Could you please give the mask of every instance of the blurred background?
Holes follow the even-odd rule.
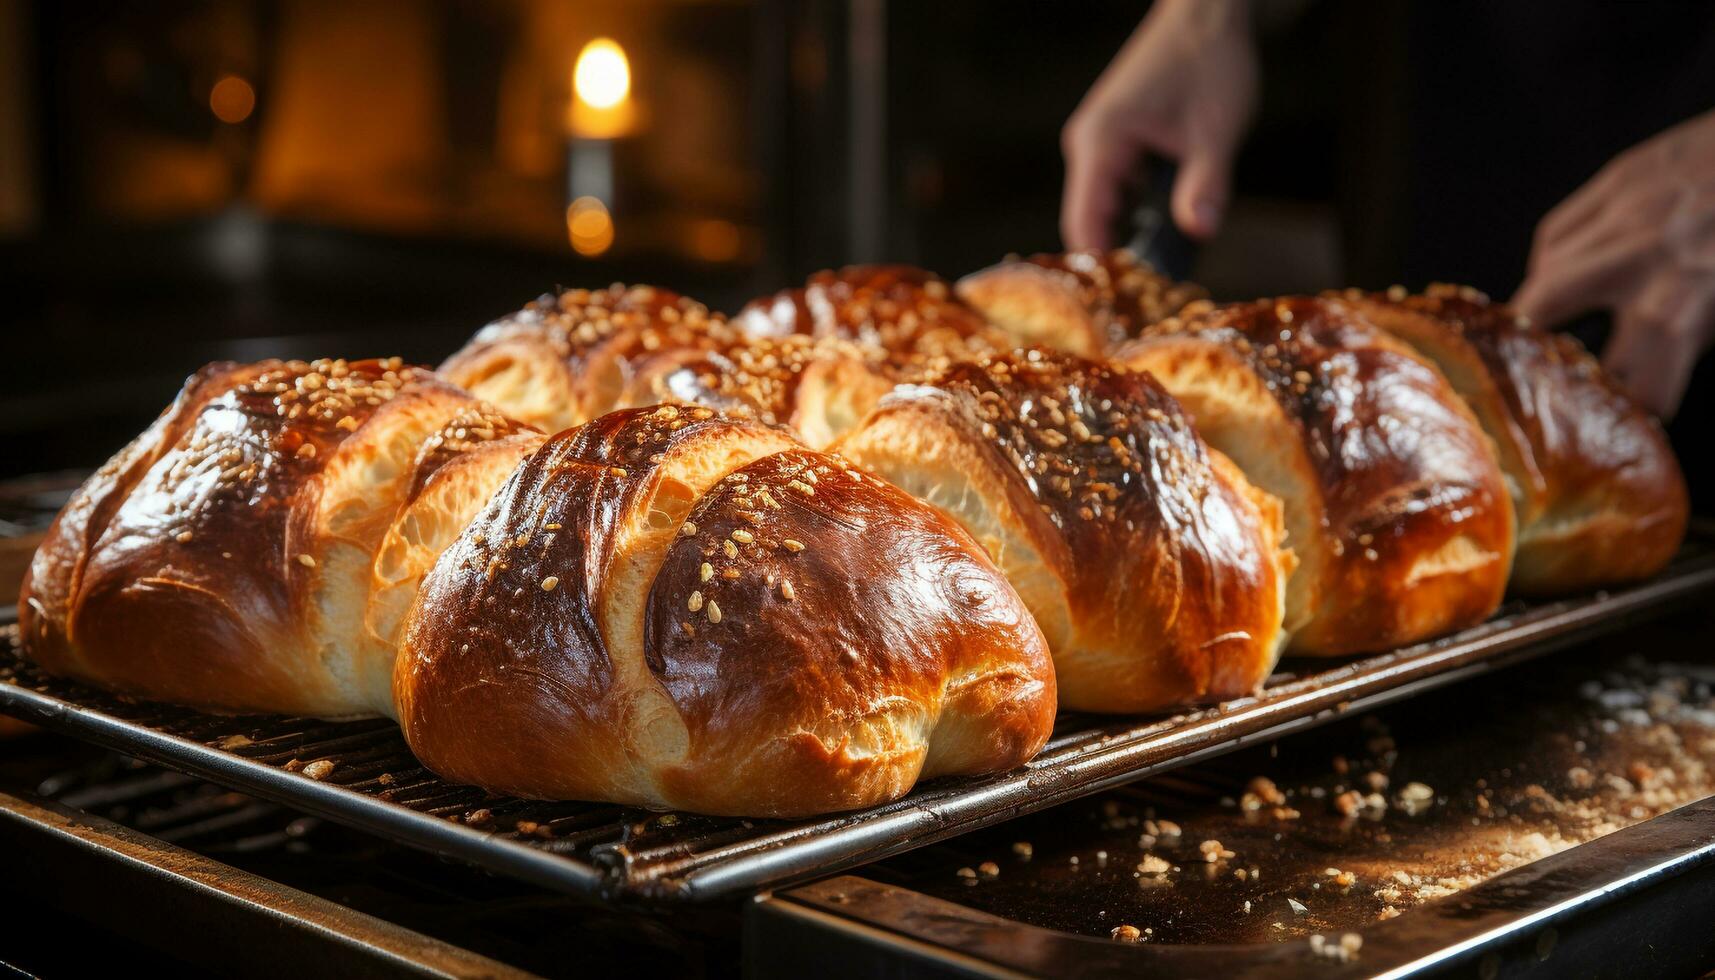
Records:
[[[194,367],[217,358],[392,354],[436,364],[484,323],[557,286],[593,286],[621,280],[665,285],[727,311],[826,266],[881,260],[915,263],[955,277],[1007,254],[1058,248],[1059,127],[1148,7],[1139,0],[889,2],[878,0],[105,0],[0,0],[0,309],[13,376],[0,389],[0,475],[97,465],[152,419]],[[1401,111],[1433,85],[1458,114],[1492,84],[1532,85],[1540,64],[1435,44],[1491,7],[1265,0],[1257,5],[1265,78],[1260,115],[1238,163],[1235,203],[1220,240],[1199,251],[1191,274],[1223,298],[1445,277],[1510,294],[1534,218],[1597,168],[1610,149],[1521,165],[1486,137],[1480,112],[1462,117],[1463,142],[1431,123],[1404,134]],[[1404,248],[1412,211],[1455,209],[1485,223],[1424,252]],[[1426,177],[1462,171],[1520,175],[1450,202]],[[1593,91],[1618,90],[1589,58],[1580,63]],[[1575,121],[1585,104],[1561,99],[1542,108]]]

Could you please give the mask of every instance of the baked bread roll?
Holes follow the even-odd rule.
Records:
[[[914,378],[929,370],[930,359],[890,355],[879,347],[836,339],[793,335],[780,338],[738,338],[738,342],[709,349],[681,348],[656,354],[637,363],[632,382],[620,403],[627,408],[669,403],[710,407],[728,414],[741,414],[788,426],[811,448],[823,449],[863,418],[897,381]]]
[[[616,408],[631,383],[635,360],[658,351],[729,346],[742,338],[701,304],[662,288],[615,285],[603,290],[574,289],[544,296],[484,328],[437,369],[444,377],[520,421],[551,433],[580,424]]]
[[[1151,328],[1116,354],[1117,361],[1152,373],[1187,408],[1204,440],[1233,459],[1250,480],[1284,501],[1290,544],[1300,563],[1288,586],[1287,619],[1294,653],[1336,655],[1387,649],[1480,622],[1494,611],[1502,598],[1514,547],[1512,506],[1491,444],[1464,403],[1434,366],[1336,300],[1293,298],[1259,301],[1220,308],[1197,303],[1182,316]]]
[[[1003,350],[1013,346],[1010,339],[955,296],[949,284],[932,273],[908,266],[872,265],[821,271],[811,276],[804,287],[753,300],[733,320],[733,325],[750,336],[776,338],[795,335],[846,340],[876,346],[895,354],[938,355],[963,353],[966,349]]]
[[[838,445],[843,455],[953,516],[985,547],[1033,613],[1053,652],[1062,706],[1092,711],[1140,711],[1252,693],[1271,670],[1281,647],[1285,589],[1291,566],[1278,500],[1253,488],[1224,456],[1206,448],[1175,401],[1147,375],[1064,355],[1035,351],[951,365],[923,384],[903,386],[884,398],[876,411]]]
[[[1525,594],[1566,593],[1648,577],[1661,569],[1676,553],[1687,524],[1689,505],[1683,474],[1659,423],[1627,398],[1574,338],[1537,329],[1508,309],[1467,286],[1432,285],[1425,294],[1346,292],[1341,298],[1436,364],[1470,406],[1496,444],[1518,517],[1518,546],[1511,579],[1512,590]]]
[[[482,422],[477,400],[423,369],[405,367],[396,360],[213,364],[193,376],[172,406],[142,435],[87,481],[56,519],[32,563],[20,600],[20,627],[26,654],[49,670],[123,692],[209,708],[335,717],[390,713],[390,684],[396,636],[377,633],[369,602],[377,587],[373,558],[403,506],[435,484],[434,473],[452,459],[440,430],[462,417]],[[394,587],[414,591],[413,575],[399,568]]]
[[[433,567],[410,615],[395,680],[401,724],[414,753],[442,776],[525,797],[596,799],[721,814],[796,816],[874,804],[901,796],[920,777],[1010,768],[1030,759],[1049,735],[1054,711],[1054,674],[1041,634],[1016,595],[969,536],[939,513],[839,459],[803,449],[781,431],[752,421],[723,419],[710,410],[664,407],[616,412],[553,438],[521,467]]]
[[[994,266],[968,275],[957,283],[956,294],[1021,345],[1048,345],[1087,357],[1097,357],[1152,324],[1176,314],[1188,304],[1207,295],[1199,286],[1168,280],[1125,248],[1106,251],[1089,250],[1034,255],[1023,259],[1013,256]]]

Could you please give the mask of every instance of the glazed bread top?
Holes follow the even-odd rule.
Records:
[[[734,325],[753,337],[782,337],[795,334],[837,338],[877,346],[894,353],[937,355],[960,351],[972,346],[982,349],[1005,349],[1011,342],[955,296],[950,286],[932,273],[909,266],[872,265],[820,271],[803,286],[751,301],[733,320]]]
[[[1174,703],[1248,693],[1266,676],[1280,647],[1283,597],[1291,560],[1283,548],[1280,503],[1251,487],[1228,461],[1206,447],[1177,402],[1148,375],[1062,354],[1035,350],[950,364],[921,383],[900,386],[839,446],[842,452],[958,518],[991,553],[1036,616],[1054,650],[1064,705],[1085,710],[1144,710]]]
[[[1202,435],[1287,506],[1290,545],[1302,563],[1290,586],[1289,615],[1300,651],[1328,653],[1385,648],[1481,620],[1499,604],[1513,553],[1513,512],[1492,446],[1469,410],[1436,368],[1339,301],[1289,298],[1215,307],[1203,303],[1147,331],[1118,355],[1123,362],[1152,371],[1191,410]]]
[[[86,482],[58,517],[33,561],[20,604],[26,652],[51,670],[151,697],[223,709],[255,709],[332,716],[386,712],[392,644],[365,633],[373,553],[397,511],[451,456],[444,451],[418,460],[423,443],[476,400],[424,370],[393,361],[216,363],[193,375],[173,405],[147,431]]]
[[[1111,347],[1137,335],[1147,326],[1176,314],[1190,303],[1207,295],[1195,284],[1174,282],[1124,249],[1035,254],[1027,258],[1012,256],[998,264],[966,276],[957,284],[957,295],[1022,344],[1043,344],[1085,356],[1098,357]]]
[[[1344,300],[1437,363],[1476,412],[1497,445],[1517,505],[1520,527],[1513,586],[1525,593],[1567,592],[1645,577],[1659,570],[1676,552],[1688,519],[1688,497],[1681,469],[1658,422],[1629,399],[1574,338],[1535,328],[1508,308],[1467,287],[1436,284],[1419,296],[1398,289],[1380,294],[1345,293]]]
[[[656,351],[729,345],[738,338],[722,319],[700,304],[663,288],[615,285],[602,290],[575,289],[544,296],[481,330],[438,369],[443,376],[523,422],[552,433],[593,418],[618,406],[631,380],[633,361]]]
[[[425,581],[407,631],[395,688],[403,726],[415,753],[443,775],[526,796],[595,798],[720,813],[791,815],[843,809],[900,795],[921,775],[1005,768],[1027,760],[1046,739],[1053,715],[1053,674],[1041,636],[1018,599],[975,544],[939,513],[838,459],[805,450],[774,428],[700,409],[665,407],[617,412],[556,437],[526,462],[443,556]]]

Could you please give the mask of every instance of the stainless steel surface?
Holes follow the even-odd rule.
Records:
[[[1486,624],[1442,640],[1337,665],[1308,664],[1302,676],[1279,675],[1261,695],[1164,719],[1063,716],[1047,749],[1026,768],[987,777],[929,782],[901,801],[868,810],[809,821],[740,821],[577,803],[546,803],[491,797],[473,788],[448,785],[415,763],[392,725],[381,721],[337,723],[266,717],[214,717],[178,708],[128,701],[42,675],[17,657],[12,632],[0,667],[0,711],[379,834],[560,890],[594,897],[683,902],[744,893],[831,874],[1125,783],[1494,670],[1656,613],[1715,586],[1715,556],[1699,541],[1663,576],[1632,589],[1510,610]]]

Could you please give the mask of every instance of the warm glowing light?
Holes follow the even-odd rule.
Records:
[[[243,78],[230,75],[222,78],[213,86],[209,96],[209,106],[214,115],[223,122],[233,125],[242,122],[250,116],[255,106],[255,94],[251,85]]]
[[[576,61],[573,76],[574,91],[581,101],[596,109],[612,109],[624,101],[629,93],[631,78],[627,56],[619,44],[609,38],[597,38],[584,46]]]
[[[605,253],[612,245],[614,238],[614,225],[608,209],[598,198],[586,196],[575,199],[567,208],[566,219],[570,242],[575,251],[582,255],[594,257]]]
[[[733,222],[717,219],[698,220],[691,226],[689,238],[691,249],[701,260],[714,263],[730,262],[737,258],[743,243],[739,228]]]

